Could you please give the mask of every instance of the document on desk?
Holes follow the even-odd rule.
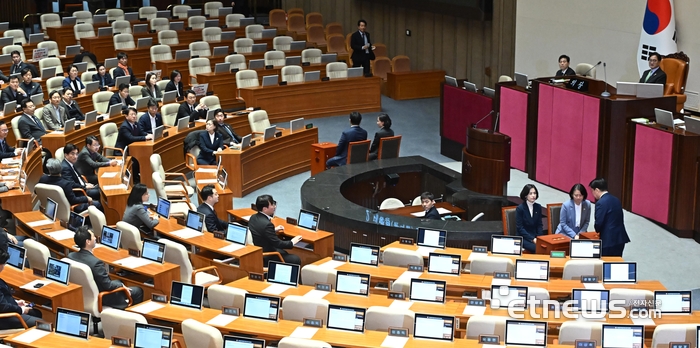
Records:
[[[183,229],[171,232],[169,234],[180,238],[183,239],[188,239],[201,236],[203,235],[203,233],[189,228],[184,228],[186,229]]]
[[[266,294],[275,295],[279,295],[286,291],[287,290],[292,287],[292,286],[281,284],[270,284],[268,287],[262,290],[262,293]]]
[[[40,220],[27,223],[27,226],[31,227],[35,227],[54,223],[54,221],[46,219],[44,220]]]
[[[294,338],[307,339],[311,339],[316,333],[319,329],[320,328],[304,326],[298,326],[290,335],[290,337]]]
[[[125,190],[128,188],[123,184],[119,184],[115,185],[107,185],[102,187],[104,191],[105,190]]]
[[[22,161],[20,159],[10,158],[5,158],[0,161],[0,163],[5,164],[18,164]]]
[[[416,251],[422,255],[420,256],[427,257],[428,257],[430,253],[435,251],[437,249],[433,247],[425,247],[419,246],[417,250]]]
[[[217,171],[217,169],[215,168],[199,168],[195,171],[201,173],[216,173]]]
[[[2,176],[2,180],[5,181],[13,181],[17,179],[17,176],[15,175],[12,175],[8,176]]]
[[[111,178],[115,177],[120,173],[118,172],[106,172],[101,175],[101,178]]]
[[[213,184],[217,183],[217,179],[199,179],[201,180],[197,180],[197,184]]]
[[[152,263],[152,261],[146,259],[130,256],[116,261],[113,263],[126,267],[124,268],[129,268],[134,269],[142,266],[147,265]]]
[[[341,261],[334,260],[330,260],[318,266],[320,267],[332,269],[335,269],[340,266],[345,264],[345,262]]]
[[[12,340],[28,344],[30,344],[35,341],[51,333],[52,332],[37,329],[33,328],[18,336],[17,336]]]
[[[387,335],[387,336],[381,344],[380,347],[397,348],[403,348],[404,346],[407,342],[409,338],[408,337],[392,336]]]
[[[313,289],[302,296],[304,297],[318,299],[323,299],[326,295],[330,293],[331,292]]]
[[[71,239],[75,236],[75,232],[65,229],[64,230],[56,231],[47,233],[48,236],[58,241],[62,240]]]
[[[440,215],[453,213],[449,210],[444,208],[437,208],[437,210]],[[412,216],[417,217],[424,217],[425,215],[425,211],[421,211],[419,212],[411,213]]]
[[[490,256],[487,253],[471,252],[467,260],[471,261],[478,258],[485,258]]]
[[[231,243],[231,244],[224,247],[218,249],[218,251],[226,252],[228,253],[233,252],[237,250],[241,249],[245,247],[245,245],[238,244],[234,243]]]
[[[142,314],[146,314],[164,307],[164,305],[157,302],[148,302],[131,308],[131,311],[137,312]]]
[[[238,318],[239,317],[235,316],[224,314],[220,314],[206,322],[206,324],[213,326],[224,327],[232,322]]]
[[[414,302],[413,301],[399,300],[393,300],[389,307],[389,308],[393,309],[404,310],[409,310],[412,305]]]
[[[600,283],[583,283],[585,289],[594,290],[605,290],[604,284]]]
[[[37,279],[21,286],[19,288],[36,291],[40,288],[38,288],[33,287],[37,284],[43,284],[43,286],[45,286],[51,283],[52,283],[52,281],[47,279]]]
[[[467,305],[464,310],[462,314],[464,315],[475,316],[484,315],[486,308],[485,306],[473,306]]]
[[[410,283],[410,279],[418,278],[419,277],[423,274],[422,272],[408,271],[404,271],[397,279],[397,281],[406,279],[405,280]]]
[[[504,286],[510,286],[511,282],[511,279],[503,279],[493,278],[491,284],[491,285]]]

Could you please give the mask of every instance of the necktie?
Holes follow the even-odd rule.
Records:
[[[76,171],[73,165],[71,163],[71,168],[73,171],[75,175],[78,179],[79,183],[81,186],[85,186],[85,184],[80,176]]]
[[[0,143],[0,147],[2,148],[2,152],[7,152],[7,150],[6,145],[4,140],[1,140]]]
[[[75,91],[79,91],[80,89],[78,85],[78,83],[77,79],[75,80],[73,80],[74,90]]]
[[[193,113],[194,112],[194,108],[191,104],[190,106],[190,112]]]
[[[227,132],[234,143],[237,143],[236,140],[231,131],[226,124],[221,125]]]
[[[32,116],[33,119],[37,125],[41,130],[45,132],[45,129],[39,120],[36,116]]]
[[[644,82],[646,83],[649,79],[653,73],[651,72],[653,71],[649,71],[649,73],[648,73]]]
[[[58,122],[62,127],[63,125],[62,118],[60,116],[60,112],[58,108],[55,108],[56,118]]]

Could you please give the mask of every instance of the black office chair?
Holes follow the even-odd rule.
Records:
[[[348,143],[347,160],[347,164],[360,163],[366,162],[368,161],[370,145],[371,141],[368,140],[352,142]]]

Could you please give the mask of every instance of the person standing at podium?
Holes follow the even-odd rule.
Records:
[[[559,65],[559,69],[556,73],[555,76],[559,77],[561,76],[565,76],[576,75],[575,71],[569,67],[570,61],[570,57],[566,55],[561,55],[558,61]]]
[[[352,112],[349,118],[351,127],[343,132],[340,139],[337,147],[335,156],[327,160],[326,165],[327,168],[345,165],[347,161],[347,157],[348,147],[350,142],[361,141],[367,139],[367,131],[361,128],[360,125],[362,118],[361,114],[358,112]]]
[[[659,66],[663,56],[656,52],[652,52],[648,57],[648,61],[650,69],[646,70],[643,74],[638,83],[664,84],[662,85],[666,85],[667,76],[663,70],[661,70]]]
[[[523,236],[523,249],[535,254],[536,248],[536,241],[537,237],[543,235],[543,227],[542,220],[541,205],[535,202],[539,196],[537,188],[532,184],[525,185],[520,194],[520,198],[524,201],[516,209],[516,219],[517,235]]]
[[[591,205],[590,201],[587,200],[587,192],[585,188],[581,183],[576,183],[569,192],[570,200],[562,204],[560,212],[560,220],[556,232],[558,234],[564,234],[573,239],[579,239],[579,232],[586,232],[590,221]]]
[[[625,246],[630,240],[625,228],[623,212],[619,199],[608,192],[608,188],[607,181],[603,178],[595,178],[589,185],[596,200],[595,209],[595,230],[599,233],[602,244],[602,256],[622,256]]]

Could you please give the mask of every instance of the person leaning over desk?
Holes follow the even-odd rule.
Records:
[[[516,209],[516,219],[517,235],[523,236],[523,249],[535,253],[536,249],[536,237],[543,235],[543,231],[541,205],[535,202],[539,195],[536,187],[532,184],[528,184],[523,187],[519,197],[524,201]]]
[[[630,240],[625,228],[623,211],[619,199],[608,192],[607,181],[603,178],[595,178],[589,185],[596,200],[595,209],[595,229],[599,234],[602,245],[601,256],[622,256],[625,246]]]
[[[587,192],[583,184],[577,183],[570,190],[569,195],[571,199],[563,203],[560,212],[560,220],[555,233],[558,234],[564,234],[573,239],[579,239],[579,233],[587,231],[590,220],[591,210],[591,202],[587,200]]]
[[[75,166],[79,174],[84,175],[89,183],[96,185],[98,184],[98,178],[94,171],[98,170],[101,167],[116,166],[118,161],[104,157],[100,152],[100,144],[96,136],[92,135],[87,136],[85,141],[86,145],[79,153]]]

